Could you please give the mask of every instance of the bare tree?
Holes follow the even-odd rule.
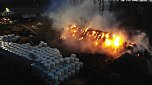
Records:
[[[104,10],[104,0],[94,0],[94,8],[95,8],[94,10],[95,12],[97,7],[98,9],[98,11],[101,15]]]

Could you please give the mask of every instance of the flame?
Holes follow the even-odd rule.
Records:
[[[98,30],[92,29],[88,27],[84,28],[85,27],[78,27],[77,25],[73,24],[74,25],[69,25],[69,26],[65,28],[61,36],[61,40],[62,39],[69,41],[75,42],[80,41],[82,41],[81,45],[84,47],[86,46],[90,50],[92,50],[96,52],[103,52],[112,56],[116,56],[114,58],[118,57],[122,52],[124,50],[124,46],[123,46],[125,42],[123,38],[125,37],[123,35],[119,35],[108,33],[110,32],[105,32]]]

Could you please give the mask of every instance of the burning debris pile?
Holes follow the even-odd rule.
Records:
[[[107,55],[114,57],[112,58],[117,58],[117,56],[119,56],[126,51],[126,48],[130,46],[133,46],[134,44],[135,43],[130,43],[125,40],[123,39],[125,39],[123,35],[118,35],[107,32],[105,32],[98,30],[87,27],[82,28],[78,26],[74,25],[70,25],[66,28],[65,28],[61,36],[61,39],[66,41],[71,42],[78,45],[78,46],[81,45],[80,49],[84,51],[87,50],[92,52],[94,53],[98,52],[103,53],[109,54]]]
[[[135,32],[136,30],[131,31],[136,33],[129,34],[131,30],[132,29],[127,30],[123,29],[120,30],[119,28],[124,27],[120,26],[121,22],[119,21],[118,20],[115,13],[111,12],[105,8],[101,15],[101,10],[96,9],[96,6],[95,6],[93,1],[91,0],[79,0],[82,2],[81,3],[75,6],[71,5],[69,1],[71,0],[67,0],[67,2],[62,2],[62,6],[61,4],[58,9],[50,13],[50,18],[53,19],[53,25],[56,29],[54,30],[58,30],[61,31],[60,27],[61,28],[65,28],[61,35],[60,39],[63,40],[63,43],[68,46],[74,50],[78,50],[78,51],[86,53],[86,52],[93,53],[103,53],[111,57],[112,58],[117,58],[128,51],[128,49],[131,50],[131,54],[135,52],[136,53],[140,50],[146,50],[150,51],[149,47],[149,41],[145,33],[141,32],[137,33]],[[137,47],[137,51],[136,49]]]

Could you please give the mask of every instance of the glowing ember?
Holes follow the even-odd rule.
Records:
[[[114,58],[118,58],[116,57],[123,53],[123,51],[125,47],[124,44],[125,44],[124,37],[125,36],[113,34],[106,32],[104,32],[102,31],[89,28],[81,28],[75,25],[70,25],[66,28],[65,28],[61,36],[61,39],[63,39],[69,42],[70,43],[76,43],[77,41],[81,42],[81,49],[85,50],[85,49],[89,50],[93,52],[100,52],[105,53],[113,57]]]

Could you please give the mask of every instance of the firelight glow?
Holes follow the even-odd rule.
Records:
[[[80,48],[83,49],[85,48],[81,48],[83,47],[87,48],[88,51],[88,49],[94,52],[102,52],[110,55],[114,57],[112,58],[115,58],[121,54],[124,49],[124,44],[125,42],[123,38],[125,37],[122,35],[118,35],[107,32],[102,32],[104,31],[94,29],[87,27],[80,27],[76,25],[72,24],[74,25],[69,25],[69,26],[65,28],[61,36],[61,39],[71,42],[69,41],[73,41],[70,43],[76,43],[78,41],[83,43],[81,43],[82,47]]]

